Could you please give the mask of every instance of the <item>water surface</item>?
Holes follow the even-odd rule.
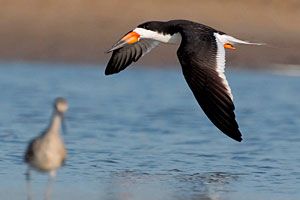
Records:
[[[60,64],[1,63],[0,71],[0,199],[26,199],[26,187],[24,175],[26,167],[21,160],[28,141],[42,131],[48,124],[54,98],[61,95],[69,100],[70,109],[66,116],[68,133],[64,136],[69,155],[66,165],[59,171],[54,188],[53,199],[125,200],[201,200],[218,199],[222,200],[299,199],[300,195],[300,78],[280,75],[267,72],[229,71],[227,78],[234,94],[237,117],[244,140],[240,143],[233,141],[218,130],[208,121],[194,99],[183,78],[180,69],[143,69],[137,66],[114,76],[105,77],[101,67],[78,66],[67,66]],[[48,177],[34,172],[32,182],[35,199],[41,199]]]

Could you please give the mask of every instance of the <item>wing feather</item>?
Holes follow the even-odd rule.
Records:
[[[135,51],[136,53],[133,61],[136,62],[142,55],[142,50],[140,46],[138,45],[137,45],[133,48],[135,48]]]
[[[235,117],[233,100],[230,88],[227,81],[224,73],[225,63],[225,51],[223,46],[219,44],[217,38],[213,35],[209,38],[206,34],[205,40],[197,39],[188,40],[192,37],[187,37],[183,36],[185,43],[181,45],[177,52],[178,57],[181,64],[184,76],[197,101],[211,122],[224,133],[230,137],[238,141],[242,140],[238,124],[236,121]]]
[[[108,63],[105,71],[105,75],[109,75],[112,74],[117,73],[123,70],[133,62],[135,62],[143,56],[149,52],[159,44],[159,42],[154,40],[148,39],[142,39],[138,42],[133,44],[128,44],[120,48],[113,50],[112,56],[111,57]]]

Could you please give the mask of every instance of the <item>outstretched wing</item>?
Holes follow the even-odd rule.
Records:
[[[210,36],[206,35],[205,38],[194,39],[190,41],[186,40],[184,44],[181,45],[177,52],[178,57],[181,64],[184,76],[196,99],[203,110],[212,123],[228,136],[238,141],[242,140],[238,125],[235,118],[233,99],[232,94],[224,73],[225,63],[225,50],[221,41],[216,36],[212,35]]]
[[[116,49],[112,48],[114,50],[110,50],[107,52],[113,51],[112,55],[108,63],[105,71],[105,75],[109,75],[112,74],[117,73],[123,70],[133,62],[137,62],[136,61],[147,53],[151,51],[154,47],[158,46],[159,42],[151,39],[140,39],[139,41],[133,44],[125,44],[125,45],[121,47]]]

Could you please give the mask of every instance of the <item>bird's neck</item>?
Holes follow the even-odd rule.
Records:
[[[48,132],[51,134],[60,134],[60,132],[62,124],[62,114],[57,111],[54,111],[53,115],[52,116],[50,124],[48,128]]]

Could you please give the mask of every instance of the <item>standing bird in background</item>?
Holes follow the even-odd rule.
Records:
[[[180,44],[177,53],[178,58],[181,65],[184,76],[197,101],[207,116],[215,126],[228,136],[240,142],[242,139],[238,124],[235,119],[233,97],[231,90],[224,74],[225,64],[225,49],[235,49],[234,44],[236,43],[245,44],[262,45],[257,43],[252,43],[240,40],[205,25],[186,20],[172,20],[167,22],[155,21],[145,22],[133,30],[128,33],[115,44],[108,52],[112,52],[112,55],[108,63],[105,71],[105,75],[109,75],[120,72],[132,63],[136,61],[161,43],[176,44]]]
[[[64,113],[68,110],[68,105],[67,101],[63,98],[56,98],[54,105],[54,110],[51,121],[47,129],[39,136],[35,138],[30,142],[28,146],[24,157],[24,161],[29,165],[26,175],[28,183],[29,194],[27,198],[31,199],[30,184],[30,172],[32,168],[40,172],[49,172],[49,177],[48,186],[46,192],[46,199],[49,199],[50,195],[50,186],[52,182],[56,175],[56,170],[63,165],[66,158],[67,152],[63,140],[61,136],[61,128],[64,127]]]

